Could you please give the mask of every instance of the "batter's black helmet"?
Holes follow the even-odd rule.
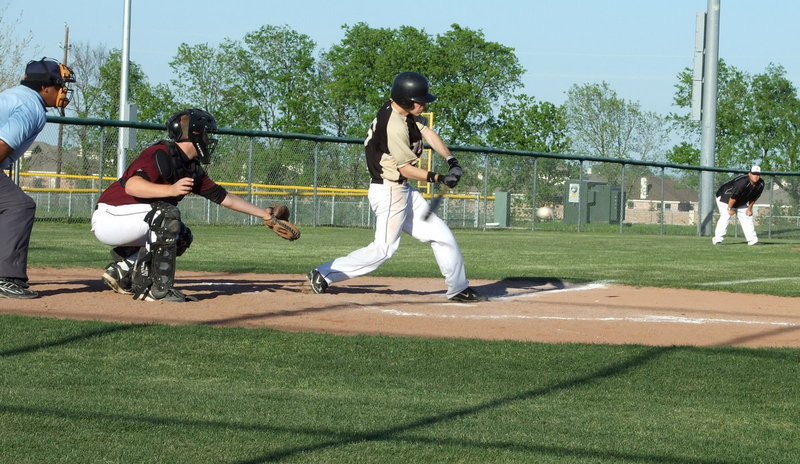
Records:
[[[210,161],[210,157],[216,147],[217,139],[210,138],[209,134],[217,131],[218,129],[216,120],[211,114],[203,110],[190,108],[172,115],[166,124],[166,126],[169,136],[173,141],[180,142],[189,141],[193,143],[198,153],[198,157],[203,164],[208,164]]]
[[[427,79],[421,74],[409,71],[399,73],[394,80],[391,91],[391,99],[402,106],[411,104],[409,102],[429,103],[434,101],[436,97],[429,93],[429,84]]]

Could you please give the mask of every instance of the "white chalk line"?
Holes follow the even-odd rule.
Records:
[[[490,297],[490,301],[502,301],[515,299],[536,297],[542,295],[565,292],[593,290],[607,288],[611,281],[599,281],[588,284],[565,288],[550,289],[546,289],[512,295],[495,297]],[[454,303],[459,305],[462,303]]]
[[[775,278],[764,278],[744,280],[732,281],[725,281],[711,282],[699,283],[698,285],[704,286],[727,285],[745,284],[749,283],[766,282],[772,282],[790,280],[800,280],[800,277],[777,277]]]
[[[578,317],[500,314],[496,315],[454,314],[430,314],[414,312],[409,312],[391,309],[368,308],[386,314],[401,317],[412,317],[448,319],[485,320],[551,320],[585,322],[625,322],[691,324],[697,325],[704,324],[726,324],[759,325],[787,327],[800,327],[800,322],[764,321],[733,319],[707,318],[694,318],[679,316],[666,316],[652,315],[617,317],[610,316],[606,317]]]

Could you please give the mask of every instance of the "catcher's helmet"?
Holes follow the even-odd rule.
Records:
[[[421,74],[414,72],[406,71],[398,74],[394,80],[391,91],[391,99],[402,106],[410,106],[411,102],[428,103],[432,102],[437,98],[429,92],[429,84],[427,79]]]
[[[208,134],[216,132],[218,129],[216,120],[211,114],[203,110],[193,108],[189,108],[177,113],[170,117],[166,125],[167,130],[170,138],[177,142],[189,141],[195,146],[201,163],[206,164],[210,163],[210,157],[214,150],[218,140],[213,138],[210,138]]]

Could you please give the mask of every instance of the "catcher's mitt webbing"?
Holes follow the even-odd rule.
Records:
[[[289,208],[284,205],[275,204],[273,203],[271,207],[272,211],[271,215],[276,218],[283,221],[288,221],[290,217],[290,212]]]

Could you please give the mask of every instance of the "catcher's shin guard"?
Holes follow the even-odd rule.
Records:
[[[143,298],[149,288],[151,297],[158,299],[165,297],[173,287],[179,235],[182,231],[180,216],[180,212],[177,207],[165,202],[158,201],[152,204],[152,210],[143,218],[150,226],[145,256],[140,250],[139,258],[134,268],[134,284],[135,298]]]

